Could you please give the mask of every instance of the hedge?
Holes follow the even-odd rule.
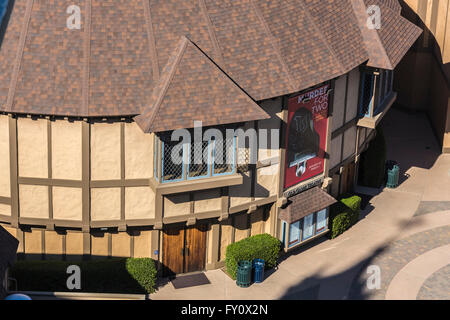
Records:
[[[237,267],[237,263],[242,260],[252,260],[256,258],[264,259],[265,263],[265,266],[269,268],[275,267],[281,247],[281,242],[268,234],[262,234],[260,235],[256,235],[228,245],[226,249],[226,269],[228,274],[234,279],[236,279]]]
[[[358,196],[344,196],[340,200],[331,207],[330,219],[331,239],[335,238],[347,230],[356,223],[359,219],[361,203],[362,199]]]
[[[11,270],[11,276],[17,280],[18,290],[25,291],[34,291],[65,292],[69,291],[78,292],[105,293],[150,293],[154,292],[157,271],[153,260],[148,258],[113,258],[112,259],[85,261],[53,261],[49,260],[43,261],[17,261]],[[81,290],[68,290],[66,282],[70,274],[67,274],[67,267],[71,265],[76,265],[80,267],[81,271]]]
[[[365,152],[361,154],[361,157],[359,169],[359,184],[368,187],[376,188],[380,188],[383,183],[385,176],[386,150],[386,144],[383,132],[379,126],[377,129],[376,137],[370,142],[368,149]]]

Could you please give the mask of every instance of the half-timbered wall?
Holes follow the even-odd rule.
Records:
[[[358,67],[349,73],[340,77],[335,80],[335,91],[333,103],[332,126],[330,158],[330,170],[329,174],[333,180],[330,192],[333,196],[338,196],[341,192],[341,175],[346,173],[346,166],[357,160],[356,156],[362,152],[367,147],[368,143],[374,136],[374,130],[357,126],[357,122],[359,118],[359,112],[360,72]]]
[[[9,223],[9,230],[21,241],[20,252],[35,257],[43,253],[55,257],[73,257],[88,256],[97,257],[120,256],[150,257],[161,260],[162,237],[161,228],[174,223],[194,224],[201,220],[209,225],[207,240],[207,268],[214,268],[223,264],[226,246],[249,236],[262,233],[276,234],[278,200],[280,196],[281,148],[282,131],[271,139],[271,130],[282,129],[283,105],[286,101],[282,97],[261,102],[261,106],[271,115],[271,119],[246,123],[244,129],[267,130],[269,140],[266,146],[259,141],[258,162],[239,169],[243,178],[241,185],[226,187],[210,187],[204,190],[158,195],[150,185],[153,175],[155,135],[143,133],[134,122],[118,121],[88,123],[84,121],[37,119],[0,115],[0,141],[2,145],[0,163],[0,222]],[[331,193],[339,192],[339,168],[355,158],[373,135],[368,129],[356,127],[358,108],[359,70],[356,69],[334,81],[329,147],[330,158],[326,166],[333,178]],[[239,150],[247,155],[249,150]],[[26,228],[15,229],[20,224]],[[158,196],[163,200],[158,205]]]

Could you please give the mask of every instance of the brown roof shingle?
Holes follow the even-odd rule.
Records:
[[[289,203],[286,208],[280,210],[279,218],[289,223],[293,223],[310,214],[324,209],[328,207],[337,202],[338,201],[320,188],[318,187],[314,187],[303,192],[290,198]]]

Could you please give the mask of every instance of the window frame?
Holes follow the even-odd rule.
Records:
[[[236,173],[236,164],[237,160],[236,157],[237,141],[237,137],[233,135],[233,154],[232,158],[233,160],[233,164],[231,172],[217,173],[216,175],[215,170],[215,150],[216,152],[215,144],[216,140],[213,140],[213,141],[212,162],[211,160],[212,168],[211,175],[212,177],[219,176],[223,176],[230,175]],[[226,140],[227,139],[223,140],[226,141]]]
[[[159,147],[158,138],[156,134],[155,133],[154,148],[154,167],[153,174],[156,181],[159,181]]]
[[[288,240],[287,245],[288,243],[288,248],[290,248],[302,242],[302,233],[303,235],[302,223],[301,223],[303,219],[299,220],[290,224],[289,225],[289,229]],[[296,238],[293,242],[291,238],[292,228],[295,224],[299,224],[298,225],[297,231],[298,229],[297,240]]]
[[[211,138],[208,142],[208,160],[207,167],[208,167],[206,175],[191,177],[189,175],[190,170],[189,169],[191,164],[190,163],[191,155],[192,149],[191,151],[192,144],[193,143],[189,144],[187,154],[187,163],[183,163],[183,165],[187,168],[186,179],[188,181],[192,180],[203,179],[211,177],[211,166],[212,168],[211,162],[213,158],[212,154],[212,150],[211,143],[212,139]],[[202,153],[202,161],[203,159],[203,151]],[[204,142],[203,139],[202,142]]]
[[[375,75],[371,72],[366,71],[362,71],[361,74],[361,78],[359,104],[359,113],[361,117],[372,117],[373,106],[375,98],[374,95],[374,91]],[[370,87],[370,91],[369,98],[370,96],[370,101],[368,105],[368,109],[366,113],[363,113],[363,109],[365,89],[365,83],[370,76],[370,80],[371,84]]]
[[[325,233],[325,231],[329,231],[329,207],[324,209],[314,212],[305,217],[304,217],[297,221],[290,223],[285,222],[287,221],[282,221],[282,242],[284,247],[289,250],[306,242]],[[304,238],[304,226],[305,218],[312,215],[312,235],[308,237]],[[325,211],[325,225],[322,229],[317,229],[318,215],[321,211]],[[292,240],[291,235],[293,225],[299,223],[298,233],[297,235],[298,239]]]
[[[164,179],[164,150],[166,142],[155,134],[154,161],[154,174],[155,180],[163,184],[185,181],[190,181],[200,179],[206,179],[214,177],[219,177],[236,174],[237,170],[237,136],[233,136],[233,146],[232,150],[233,152],[232,157],[233,161],[232,170],[228,172],[219,173],[215,173],[215,139],[209,139],[208,144],[208,174],[196,177],[190,177],[189,172],[191,149],[191,144],[183,144],[183,160],[181,178],[171,180]],[[224,137],[224,141],[226,141],[226,137]],[[162,156],[158,156],[160,152]]]
[[[161,140],[160,139],[161,145],[161,168],[160,172],[161,176],[161,183],[172,183],[176,182],[185,181],[186,179],[186,146],[184,143],[183,148],[183,161],[181,178],[173,180],[165,180],[164,177],[164,150],[165,142]]]
[[[328,222],[329,208],[326,208],[317,212],[316,213],[315,231],[315,235],[317,235],[324,232],[324,231],[328,229]],[[318,221],[319,213],[325,211],[325,226],[320,229],[318,229]]]

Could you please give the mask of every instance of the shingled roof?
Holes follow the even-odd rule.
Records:
[[[141,114],[154,115],[154,94],[162,84],[170,57],[176,55],[181,37],[186,37],[219,68],[209,70],[225,82],[224,74],[233,80],[223,87],[228,89],[234,84],[233,92],[240,92],[222,113],[230,115],[234,111],[244,109],[253,104],[243,98],[246,92],[253,100],[258,101],[296,92],[346,73],[366,61],[372,66],[392,69],[417,38],[420,30],[401,17],[397,0],[373,0],[382,7],[383,21],[382,28],[370,36],[378,39],[375,44],[369,41],[362,22],[367,13],[353,8],[365,5],[362,0],[105,0],[15,0],[13,8],[5,17],[3,38],[0,49],[0,112],[85,117],[133,116]],[[212,109],[225,108],[220,100],[206,92],[200,97],[179,93],[185,96],[184,106],[192,111],[199,99],[205,104],[207,98]],[[67,7],[77,4],[81,10],[81,30],[67,28]],[[178,127],[186,119],[174,123],[167,121],[158,130]],[[197,68],[194,62],[187,62],[179,68]],[[140,122],[150,129],[152,120],[141,118]],[[255,114],[254,104],[246,114],[250,120]],[[212,124],[218,117],[210,113],[207,120]],[[197,59],[200,68],[204,68],[205,59]],[[195,82],[195,76],[190,85],[202,84],[202,78]],[[164,113],[159,108],[158,115],[171,114],[172,109]],[[192,87],[179,87],[179,90],[192,90]]]
[[[315,212],[317,212],[326,208],[327,208],[338,201],[319,187],[314,187],[296,195],[290,198],[286,207],[281,209],[279,214],[279,218],[289,223],[292,223],[298,221],[304,217]]]

